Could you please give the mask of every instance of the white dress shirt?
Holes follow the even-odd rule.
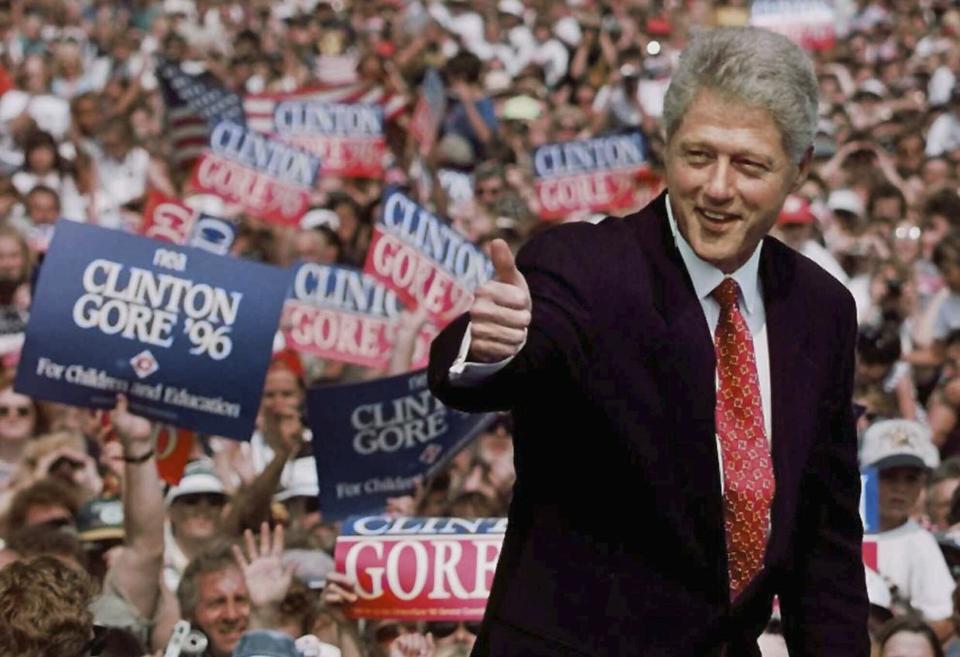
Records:
[[[762,245],[761,241],[746,263],[729,276],[736,280],[740,288],[739,307],[751,333],[760,388],[764,427],[768,442],[772,440],[770,366],[765,309],[759,277],[759,264]],[[691,279],[711,335],[715,336],[720,314],[720,305],[710,294],[727,276],[721,270],[700,258],[679,231],[668,195],[666,199],[667,214],[671,231],[685,267]],[[478,383],[508,364],[513,357],[494,363],[471,363],[466,360],[470,345],[471,333],[469,323],[458,356],[449,370],[451,384],[467,387]],[[723,456],[718,444],[718,455]],[[721,485],[723,475],[721,462]]]

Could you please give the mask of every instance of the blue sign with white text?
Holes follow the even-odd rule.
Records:
[[[446,407],[429,392],[424,369],[407,374],[356,384],[315,388],[308,390],[308,415],[318,472],[320,508],[326,519],[340,520],[349,516],[383,513],[387,498],[412,494],[416,483],[435,474],[452,457],[494,419],[494,414],[468,414]]]
[[[861,495],[860,510],[864,528],[864,533],[869,534],[879,533],[878,478],[878,473],[875,467],[866,467],[861,472]]]
[[[175,426],[245,440],[251,435],[289,277],[289,270],[213,255],[208,252],[92,226],[60,220],[41,270],[15,385],[17,391],[42,399],[95,408],[112,408],[117,392],[127,394],[132,412]]]

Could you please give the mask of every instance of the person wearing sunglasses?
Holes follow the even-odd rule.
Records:
[[[228,499],[223,483],[214,471],[211,463],[202,460],[189,463],[179,484],[170,489],[166,497],[169,531],[165,556],[164,581],[171,590],[176,590],[180,577],[190,560],[209,548],[220,535],[224,508]]]
[[[449,657],[459,656],[466,657],[472,649],[480,628],[480,621],[457,622],[451,621],[434,621],[425,623],[425,633],[432,635],[438,654],[450,655]]]
[[[282,490],[274,496],[274,502],[283,506],[286,526],[303,530],[307,532],[311,531],[321,523],[322,519],[319,507],[319,494],[318,479],[315,461],[312,456],[295,459],[289,466],[291,477]]]
[[[6,487],[22,458],[29,440],[36,432],[38,415],[36,406],[30,397],[14,392],[11,385],[0,390],[0,491]]]

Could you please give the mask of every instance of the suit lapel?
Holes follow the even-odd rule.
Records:
[[[656,216],[642,215],[636,225],[646,261],[650,264],[650,281],[655,307],[663,322],[662,334],[658,338],[653,357],[658,361],[663,399],[671,412],[677,435],[664,437],[674,443],[678,466],[684,474],[686,488],[680,493],[689,503],[688,511],[694,519],[697,535],[690,538],[702,550],[706,563],[717,563],[717,574],[725,584],[727,571],[722,496],[715,431],[715,354],[713,342],[700,304],[671,232],[666,214],[665,196],[661,195],[652,205]],[[717,553],[725,556],[717,561]]]
[[[663,321],[664,328],[655,357],[663,361],[664,398],[676,407],[677,444],[680,461],[691,485],[686,493],[695,502],[691,509],[705,535],[701,539],[708,548],[726,554],[724,533],[722,497],[715,432],[715,351],[703,311],[673,238],[666,215],[665,196],[661,195],[651,206],[654,216],[644,212],[636,223],[638,237],[650,265],[655,306]],[[808,330],[802,319],[805,306],[795,286],[795,260],[787,251],[787,247],[772,238],[766,238],[761,257],[759,272],[766,315],[771,384],[772,459],[777,486],[771,521],[772,532],[766,553],[768,558],[779,556],[781,543],[789,538],[788,520],[799,483],[800,471],[795,465],[806,449],[804,441],[810,438],[796,429],[805,426],[803,414],[815,411],[802,398],[806,369],[811,365],[806,353]],[[726,580],[726,560],[721,559],[719,576]]]
[[[805,350],[808,336],[807,324],[803,320],[804,306],[796,291],[794,258],[785,257],[785,246],[771,238],[767,238],[761,255],[760,274],[766,314],[768,348],[770,360],[772,427],[772,458],[777,487],[772,512],[772,532],[766,554],[769,559],[778,553],[778,545],[789,534],[785,515],[791,506],[790,501],[796,494],[800,473],[796,465],[805,449],[803,442],[810,437],[797,432],[797,428],[807,426],[802,415],[816,411],[803,399],[805,373],[810,363]]]

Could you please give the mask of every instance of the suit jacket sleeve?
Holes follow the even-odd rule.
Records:
[[[852,404],[856,318],[852,301],[847,295],[835,320],[838,329],[839,352],[833,352],[838,366],[837,384],[826,404],[827,410],[812,410],[828,414],[825,435],[815,436],[815,446],[801,485],[793,567],[780,591],[781,607],[786,641],[792,657],[868,657],[870,650],[866,629],[868,610],[862,554],[862,522],[859,514],[860,482],[857,453],[857,439]]]
[[[447,405],[469,412],[507,410],[542,392],[546,382],[554,385],[582,372],[587,360],[589,321],[588,306],[591,294],[587,279],[589,271],[573,247],[577,234],[594,228],[589,224],[560,226],[549,230],[526,244],[517,256],[517,265],[526,278],[532,298],[532,318],[525,346],[507,366],[475,385],[463,386],[451,385],[448,371],[456,358],[469,320],[469,314],[461,316],[441,332],[432,344],[427,378],[433,393]]]

